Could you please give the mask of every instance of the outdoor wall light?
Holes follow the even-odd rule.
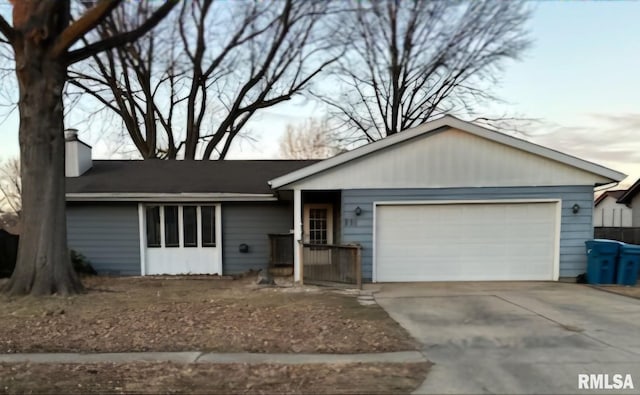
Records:
[[[572,206],[572,211],[575,215],[576,214],[579,212],[580,208],[580,207],[577,203]]]
[[[356,207],[354,211],[356,216],[360,216],[362,214],[362,210],[359,206],[357,207]]]

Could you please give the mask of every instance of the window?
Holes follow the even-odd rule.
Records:
[[[201,206],[202,226],[202,247],[216,247],[215,221],[215,206]]]
[[[165,247],[179,247],[178,213],[178,206],[164,206],[164,213]]]
[[[312,244],[328,244],[327,209],[323,208],[311,208],[309,211],[309,242]]]
[[[197,210],[196,206],[183,206],[183,247],[198,247],[197,228]]]
[[[146,209],[146,221],[147,243],[147,247],[161,247],[161,240],[160,217],[160,206],[148,206]]]
[[[216,247],[216,206],[151,205],[146,207],[146,225],[147,247],[182,247],[186,248],[207,247]]]

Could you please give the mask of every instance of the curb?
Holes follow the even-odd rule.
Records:
[[[161,362],[171,362],[187,364],[193,363],[226,364],[238,363],[245,364],[281,364],[288,365],[311,364],[321,364],[378,363],[426,363],[427,359],[418,351],[402,351],[398,352],[351,354],[276,354],[254,353],[215,353],[193,352],[149,352],[127,353],[97,353],[93,354],[73,353],[32,353],[0,354],[0,363],[74,363],[78,364],[91,363]]]

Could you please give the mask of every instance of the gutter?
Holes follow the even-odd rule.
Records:
[[[81,202],[85,201],[90,202],[100,201],[111,202],[192,202],[213,201],[217,202],[228,201],[254,202],[257,201],[278,201],[277,197],[272,194],[250,194],[228,193],[66,193],[66,202]]]

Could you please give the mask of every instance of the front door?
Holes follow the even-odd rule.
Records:
[[[306,204],[304,207],[304,241],[305,243],[322,245],[333,244],[333,208],[331,204]]]
[[[304,260],[305,265],[331,265],[331,249],[325,246],[333,244],[333,208],[331,204],[308,204],[304,206],[304,227],[303,229],[304,243],[315,245],[305,249]]]

